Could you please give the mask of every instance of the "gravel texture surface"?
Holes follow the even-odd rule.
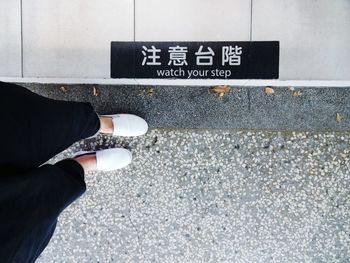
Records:
[[[104,114],[125,113],[133,113],[146,119],[151,128],[179,128],[226,129],[312,131],[350,131],[350,87],[269,87],[247,87],[231,86],[227,90],[213,87],[195,86],[142,86],[110,85],[97,85],[31,84],[20,84],[43,96],[60,100],[83,101],[89,102],[96,108],[97,112]]]
[[[132,150],[134,160],[130,166],[114,172],[91,172],[86,174],[87,192],[61,213],[55,233],[48,246],[37,261],[38,263],[67,262],[247,262],[350,262],[350,132],[250,132],[226,130],[181,130],[151,129],[145,136],[133,138],[129,137],[124,138],[98,135],[97,139],[81,140],[48,162],[52,163],[72,156],[76,151],[117,147],[124,147]]]

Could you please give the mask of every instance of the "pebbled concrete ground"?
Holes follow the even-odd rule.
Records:
[[[102,114],[112,114],[116,112],[134,113],[146,119],[151,128],[196,128],[217,129],[221,128],[236,129],[262,130],[341,131],[350,131],[350,88],[324,87],[306,87],[302,88],[284,87],[272,87],[273,93],[266,92],[265,87],[233,87],[221,96],[217,93],[209,93],[209,87],[196,86],[192,87],[184,86],[146,86],[90,85],[38,84],[25,83],[21,85],[41,95],[60,100],[85,101],[92,103],[98,112]]]
[[[127,147],[133,152],[134,159],[131,165],[121,170],[106,173],[98,172],[86,174],[87,192],[60,215],[58,226],[48,246],[37,261],[38,263],[59,262],[245,262],[350,262],[350,132],[251,132],[227,130],[187,130],[151,129],[145,136],[134,138],[115,138],[101,135],[95,140],[81,140],[48,162],[52,163],[71,156],[80,149],[97,149],[115,147]]]

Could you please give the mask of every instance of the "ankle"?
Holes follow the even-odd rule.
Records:
[[[114,129],[113,122],[111,117],[106,117],[100,116],[100,120],[101,126],[99,132],[102,133],[112,134]]]
[[[87,154],[89,155],[85,155],[73,158],[75,160],[82,166],[85,172],[94,171],[98,168],[97,167],[96,154]]]

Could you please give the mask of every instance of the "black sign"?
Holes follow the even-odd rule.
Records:
[[[111,42],[111,78],[141,78],[196,79],[277,79],[279,75],[279,41],[259,41],[255,42]]]

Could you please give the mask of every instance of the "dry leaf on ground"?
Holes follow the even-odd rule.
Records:
[[[299,91],[293,91],[292,95],[295,97],[301,96],[302,93]]]
[[[154,93],[154,89],[153,88],[149,88],[147,92],[149,96],[152,96]]]
[[[67,90],[67,88],[63,86],[61,86],[60,89],[64,92],[68,91]]]
[[[98,96],[99,93],[98,92],[95,86],[93,86],[93,94],[94,96]]]
[[[274,94],[275,92],[273,88],[269,87],[265,87],[265,93],[271,95],[269,94]]]
[[[219,99],[222,100],[223,100],[223,98],[225,94],[230,92],[230,87],[227,85],[222,85],[220,86],[215,86],[208,89],[208,93],[211,94],[209,93],[219,94]]]
[[[223,100],[223,97],[225,93],[221,92],[223,93],[219,93],[219,99],[222,100]]]
[[[228,93],[230,91],[230,87],[227,85],[223,85],[221,86],[215,86],[208,89],[209,93],[217,93],[221,94],[221,93],[225,94],[223,93]]]
[[[340,114],[341,113],[336,113],[336,120],[339,124],[341,122],[343,118],[342,117]]]

